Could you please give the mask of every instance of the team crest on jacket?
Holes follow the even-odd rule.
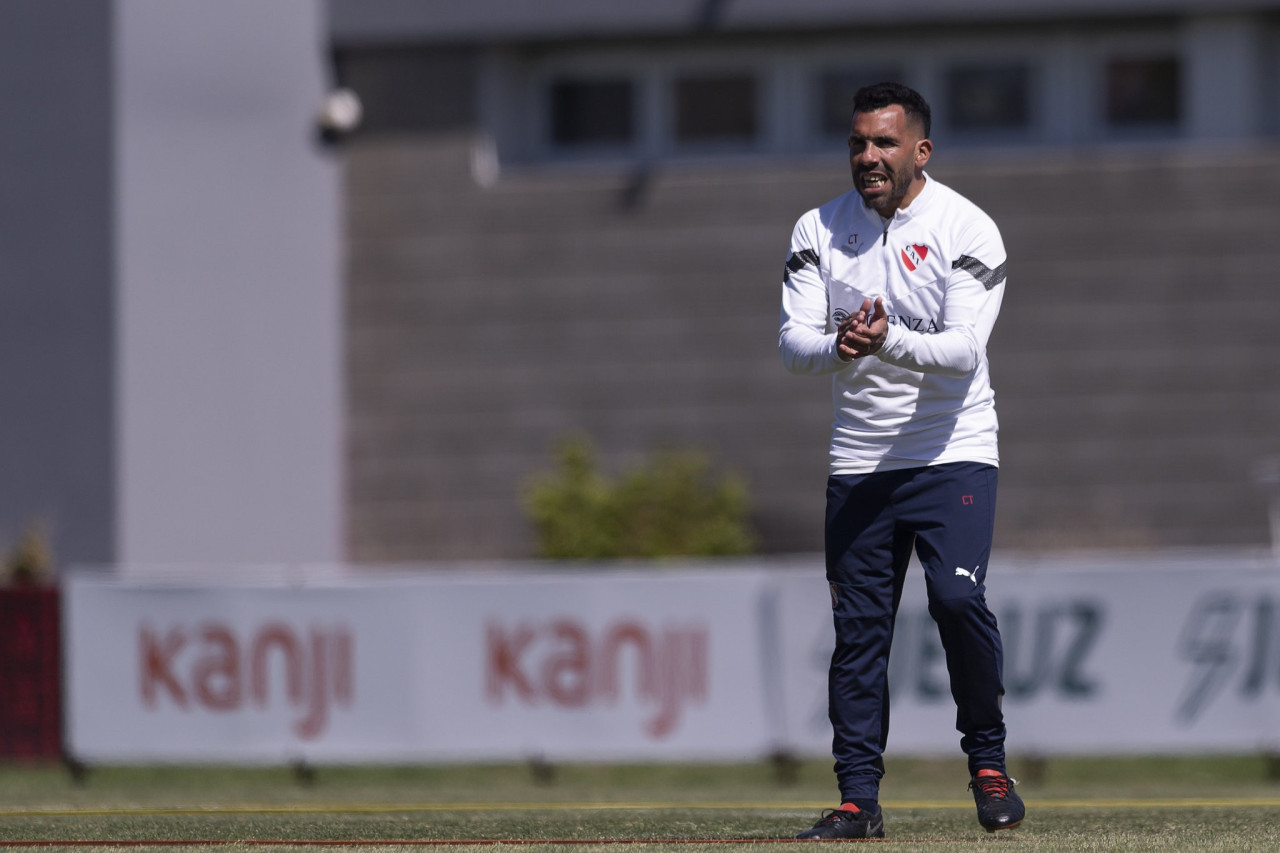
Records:
[[[913,272],[916,271],[917,267],[922,265],[927,255],[929,250],[927,246],[922,244],[915,244],[904,247],[901,251],[901,256],[908,270]]]

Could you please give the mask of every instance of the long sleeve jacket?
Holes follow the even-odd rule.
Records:
[[[972,202],[926,175],[926,184],[911,204],[887,221],[866,206],[853,190],[803,215],[795,226],[783,277],[779,349],[784,365],[795,374],[833,374],[834,418],[831,447],[831,472],[839,475],[973,460],[998,466],[997,423],[986,350],[1005,290],[1006,253],[996,224]],[[882,298],[890,321],[886,341],[876,354],[845,362],[836,353],[836,328],[842,320],[859,310],[864,298]]]

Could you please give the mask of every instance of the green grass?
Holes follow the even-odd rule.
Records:
[[[835,802],[829,761],[803,763],[675,766],[499,766],[287,769],[100,767],[77,779],[61,765],[0,766],[0,847],[21,842],[74,843],[74,851],[117,850],[132,842],[145,842],[148,849],[308,851],[321,849],[583,852],[724,851],[746,846],[725,841],[749,838],[756,853],[794,852],[796,845],[769,841],[792,836]],[[1053,851],[1280,851],[1280,786],[1274,765],[1261,756],[1243,757],[1060,759],[1011,763],[1030,813],[1023,828],[990,836],[976,825],[963,761],[890,760],[882,792],[889,838],[873,845],[876,850]],[[424,842],[482,842],[427,848]]]

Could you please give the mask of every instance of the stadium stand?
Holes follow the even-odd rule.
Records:
[[[765,553],[818,550],[828,414],[827,381],[792,377],[780,366],[775,348],[780,274],[791,226],[801,212],[847,189],[842,153],[803,160],[656,166],[647,172],[558,167],[518,169],[484,189],[471,178],[475,136],[463,134],[368,139],[348,149],[349,285],[348,295],[349,545],[355,561],[529,556],[532,545],[519,500],[526,477],[550,466],[556,442],[575,432],[590,436],[613,471],[660,447],[703,448],[720,468],[746,476]],[[1004,457],[998,545],[1016,549],[1260,545],[1267,540],[1266,504],[1249,473],[1258,458],[1275,453],[1280,415],[1280,294],[1272,283],[1280,258],[1280,149],[1264,144],[1229,149],[1177,146],[1099,151],[937,152],[931,172],[983,206],[1001,225],[1010,258],[1009,289],[991,347]]]

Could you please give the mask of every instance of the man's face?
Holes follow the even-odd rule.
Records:
[[[855,113],[848,142],[851,169],[854,186],[866,204],[885,217],[891,216],[896,209],[907,206],[923,187],[923,180],[917,177],[927,161],[932,144],[923,137],[918,123],[908,120],[902,106],[891,105],[881,110]]]

